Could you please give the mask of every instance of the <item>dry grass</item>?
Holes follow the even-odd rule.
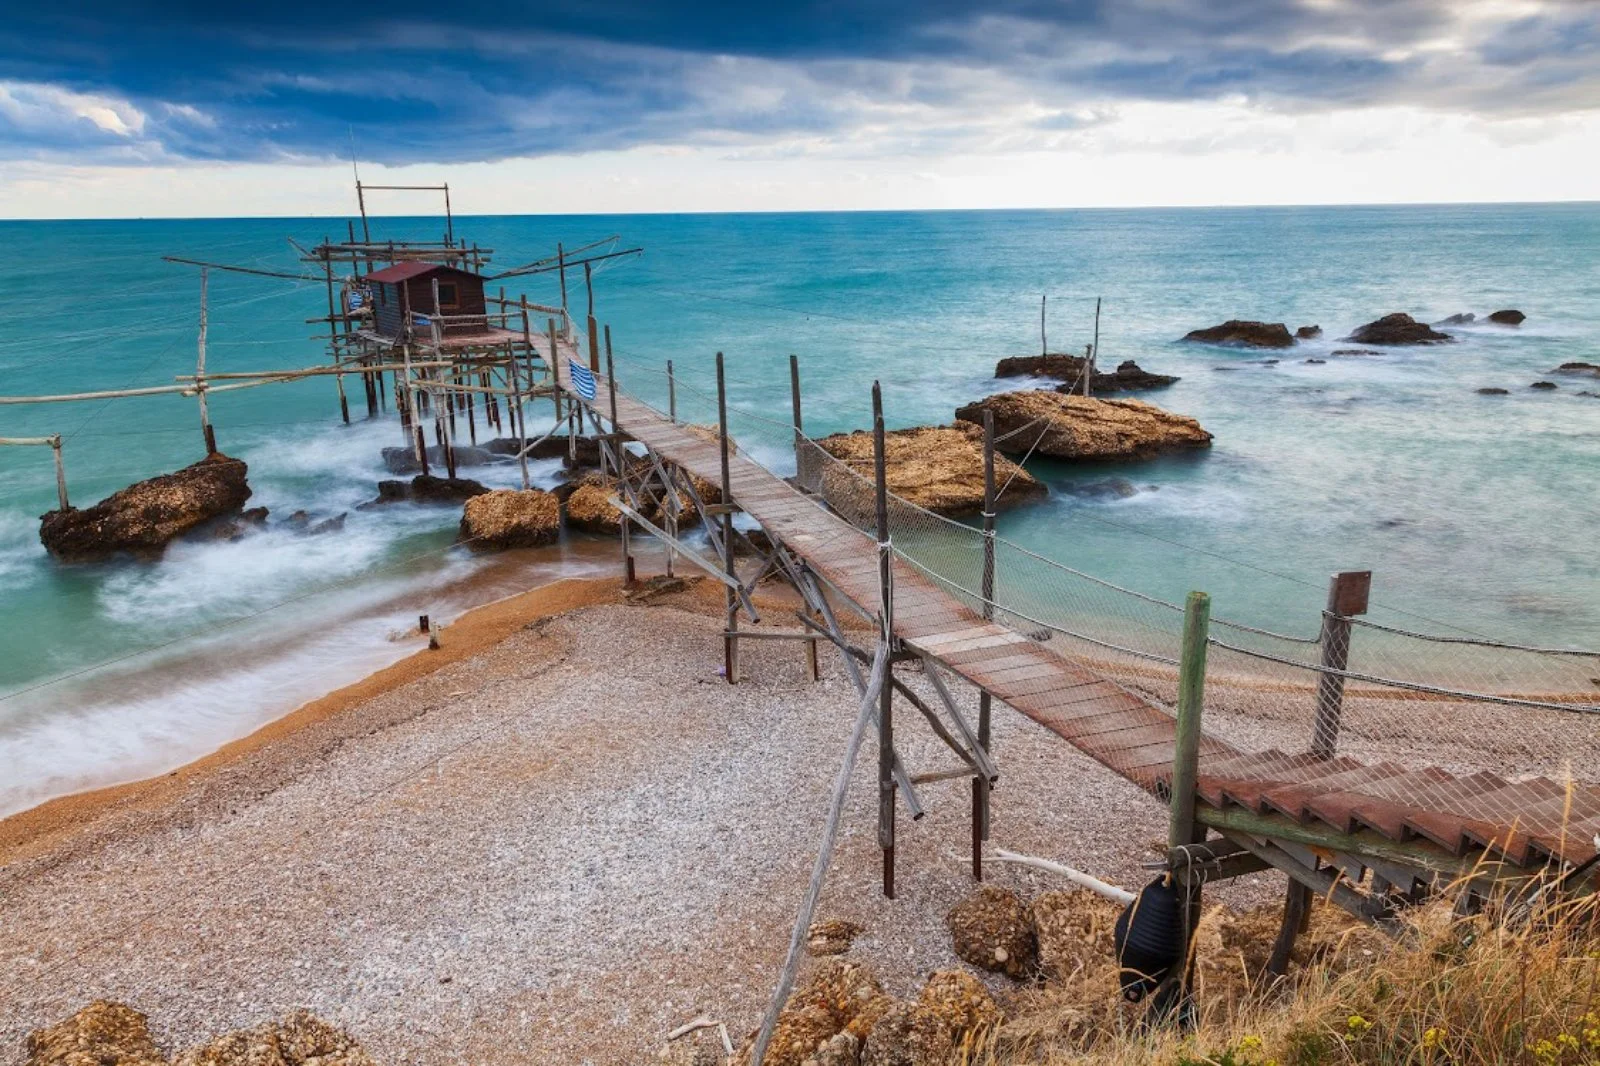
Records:
[[[1239,953],[1240,971],[1209,975],[1201,964],[1200,1020],[1191,1033],[1142,1032],[1136,1019],[1117,1008],[1111,974],[1095,961],[1011,1004],[1011,1018],[969,1062],[974,1066],[1065,1066],[1069,1064],[1183,1066],[1307,1065],[1315,1063],[1510,1063],[1557,1066],[1600,1062],[1600,936],[1594,899],[1579,899],[1555,905],[1533,922],[1517,922],[1490,915],[1458,917],[1442,902],[1407,914],[1401,938],[1374,944],[1371,932],[1326,918],[1308,934],[1312,957],[1286,982],[1271,983],[1257,971],[1242,983],[1235,977],[1259,964]],[[1260,930],[1248,914],[1232,919],[1240,946],[1270,947],[1272,933],[1262,910]],[[1222,929],[1224,948],[1232,938]]]

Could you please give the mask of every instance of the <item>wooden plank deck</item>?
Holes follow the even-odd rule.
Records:
[[[1200,800],[1213,807],[1241,806],[1306,823],[1317,821],[1344,833],[1369,828],[1397,840],[1427,840],[1455,854],[1480,846],[1517,865],[1541,864],[1554,855],[1580,863],[1596,852],[1591,839],[1600,826],[1600,789],[1586,785],[1573,788],[1541,779],[1511,782],[1486,773],[1457,778],[1441,770],[1409,771],[1397,766],[1364,767],[1343,758],[1309,770],[1300,755],[1241,752],[1215,737],[1202,736]],[[1054,732],[1092,758],[1148,791],[1158,792],[1171,775],[1176,721],[1167,711],[1008,627],[986,621],[959,597],[901,559],[894,560],[895,632],[902,642]],[[876,540],[737,450],[729,456],[733,502],[805,562],[837,592],[870,615],[879,604],[878,551]],[[696,476],[720,485],[720,446],[675,424],[652,408],[620,392],[616,399],[617,422],[624,433]],[[1415,782],[1446,780],[1458,795],[1448,811],[1433,810]],[[579,353],[563,341],[556,380],[571,392],[567,360]],[[598,374],[597,410],[609,412],[607,381]]]

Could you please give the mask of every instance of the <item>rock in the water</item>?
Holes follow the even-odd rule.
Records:
[[[361,509],[374,505],[406,501],[429,503],[460,503],[474,496],[489,492],[488,487],[475,480],[459,478],[443,478],[431,475],[418,475],[409,482],[394,480],[386,480],[378,482],[378,498],[370,503],[361,505]]]
[[[381,450],[382,459],[387,470],[396,474],[412,474],[421,471],[422,467],[413,448],[401,447],[386,447]],[[496,462],[503,461],[502,457],[484,447],[459,444],[452,447],[456,468],[486,465]],[[437,444],[425,449],[430,470],[444,470],[447,466],[444,450]]]
[[[63,1022],[33,1031],[26,1040],[27,1066],[165,1066],[166,1059],[157,1048],[149,1032],[146,1015],[123,1004],[97,999]]]
[[[955,1050],[954,1038],[949,1028],[934,1011],[919,1003],[895,1003],[873,1026],[865,1041],[860,1058],[861,1066],[950,1066]]]
[[[1393,313],[1357,328],[1347,339],[1357,343],[1391,346],[1439,343],[1452,340],[1449,334],[1440,332],[1404,313]]]
[[[351,1036],[305,1011],[296,1011],[281,1021],[223,1035],[200,1047],[183,1052],[174,1058],[172,1066],[374,1066],[373,1060]]]
[[[1124,478],[1117,477],[1072,485],[1068,491],[1075,496],[1093,499],[1115,499],[1130,498],[1136,495],[1139,490],[1133,483]]]
[[[343,531],[347,515],[343,513],[318,521],[310,512],[303,510],[296,510],[284,522],[284,526],[297,535],[312,536]]]
[[[980,513],[984,499],[982,428],[965,423],[952,426],[922,427],[888,432],[885,436],[886,481],[890,492],[920,507],[948,516]],[[863,483],[829,464],[823,475],[823,494],[835,504],[869,490],[874,468],[873,434],[861,431],[824,437],[816,444],[867,480]],[[1010,484],[999,501],[1002,506],[1045,495],[1047,488],[1012,461],[997,455],[995,475],[997,485]],[[1020,442],[1019,452],[1025,452],[1036,434],[1023,434],[1028,440],[1006,442],[1005,450]]]
[[[70,508],[48,512],[41,518],[40,539],[53,556],[67,560],[93,560],[123,552],[158,555],[171,540],[205,523],[239,511],[250,496],[245,462],[214,452],[205,459],[179,471],[138,482],[85,509]]]
[[[1519,325],[1526,320],[1526,315],[1518,309],[1502,309],[1494,312],[1487,316],[1489,321],[1504,325]]]
[[[1445,326],[1470,324],[1475,321],[1476,317],[1475,313],[1459,313],[1451,315],[1440,321],[1437,325]]]
[[[1303,361],[1306,365],[1324,365],[1327,361],[1323,359],[1309,358]]]
[[[1053,378],[1065,382],[1059,392],[1075,388],[1081,391],[1081,378],[1088,360],[1084,357],[1062,354],[1051,355],[1003,358],[996,366],[996,377],[1040,376]],[[1112,372],[1096,370],[1090,379],[1091,392],[1133,391],[1170,385],[1178,381],[1178,377],[1144,371],[1134,360],[1125,360]]]
[[[1509,390],[1499,387],[1483,387],[1476,390],[1477,394],[1482,395],[1509,395]]]
[[[586,532],[607,535],[621,534],[621,512],[610,500],[618,492],[616,480],[596,473],[581,478],[564,501],[567,522],[570,527]]]
[[[1213,437],[1194,419],[1169,412],[1139,400],[1106,400],[1042,391],[1000,393],[956,410],[957,419],[981,425],[985,409],[992,411],[997,440],[1018,429],[1023,431],[1001,441],[1000,449],[1023,454],[1037,442],[1036,454],[1055,458],[1115,460],[1147,458],[1167,452],[1208,447]],[[1043,425],[1024,429],[1040,419]]]
[[[1594,376],[1600,376],[1600,365],[1578,361],[1560,364],[1553,372],[1564,373],[1588,374]]]
[[[998,1025],[1001,1019],[1001,1012],[986,987],[974,975],[962,970],[942,970],[932,974],[919,995],[919,1002],[935,1014],[950,1030],[957,1046],[968,1040],[977,1041],[987,1031]]]
[[[1013,891],[995,886],[984,886],[958,903],[946,916],[956,955],[968,964],[1021,979],[1033,973],[1037,960],[1037,945],[1029,909]]]
[[[806,948],[808,954],[817,957],[842,954],[848,950],[856,936],[863,932],[863,927],[857,923],[842,919],[827,919],[814,922],[808,930]]]
[[[1313,339],[1321,336],[1323,331],[1320,325],[1306,325],[1298,328],[1295,333],[1296,339]]]
[[[466,500],[460,525],[460,540],[476,553],[538,546],[553,543],[560,537],[560,504],[553,494],[538,490],[493,490]]]
[[[1373,349],[1340,349],[1331,351],[1331,355],[1338,357],[1355,357],[1378,356],[1385,354],[1380,351]]]
[[[1284,323],[1270,323],[1242,320],[1230,320],[1217,326],[1192,331],[1184,336],[1183,341],[1232,346],[1280,348],[1293,346],[1295,340]]]
[[[1555,390],[1559,388],[1558,384],[1554,382],[1540,380],[1533,383],[1529,386],[1531,389],[1548,391]]]

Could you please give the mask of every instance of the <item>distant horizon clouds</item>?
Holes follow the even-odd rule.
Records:
[[[345,209],[352,156],[375,175],[428,173],[462,188],[466,209],[513,212],[1582,199],[1591,198],[1600,122],[1600,5],[1586,0],[1017,0],[756,4],[590,0],[580,5],[426,4],[405,0],[355,12],[297,1],[216,7],[183,0],[35,4],[0,25],[0,217],[322,213]]]

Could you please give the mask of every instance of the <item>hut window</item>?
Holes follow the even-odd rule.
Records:
[[[438,294],[441,307],[448,308],[457,307],[458,291],[456,283],[440,282],[438,286]]]

